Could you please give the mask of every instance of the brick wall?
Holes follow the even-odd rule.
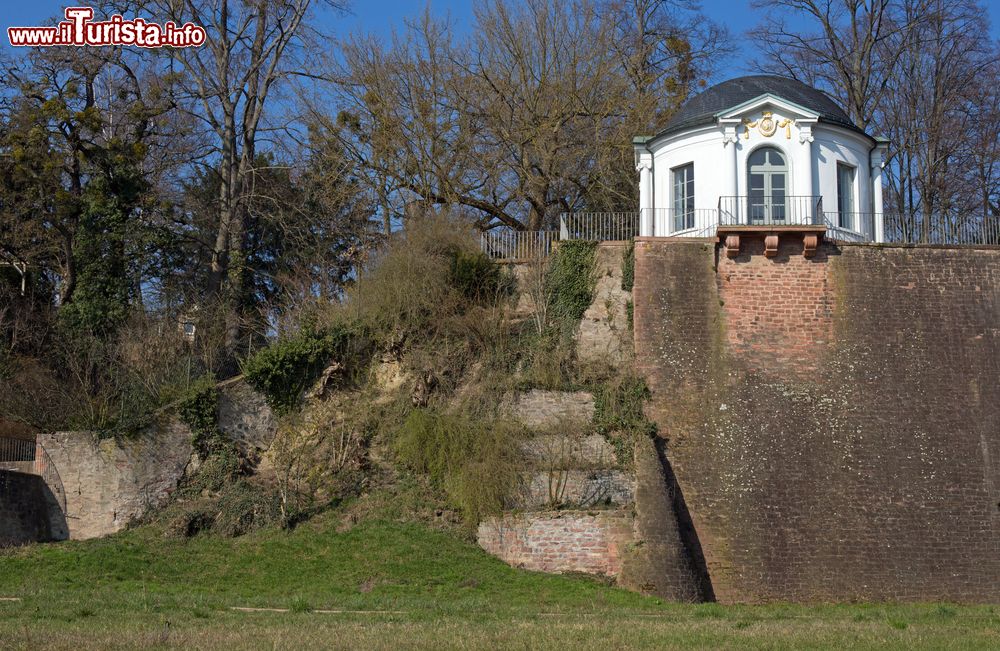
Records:
[[[620,574],[622,553],[632,537],[631,516],[617,511],[582,512],[578,511],[559,511],[524,514],[509,514],[481,522],[478,531],[478,542],[482,548],[513,566],[532,570],[557,573],[566,572],[581,572],[611,576]]]
[[[710,242],[642,240],[636,243],[635,322],[636,363],[654,394],[649,410],[665,442],[665,456],[683,496],[714,593],[721,601],[812,600],[924,600],[997,601],[1000,592],[1000,250],[862,245],[823,245],[812,260],[801,257],[801,240],[785,240],[775,259],[762,256],[762,241],[749,239],[736,259],[729,259]]]

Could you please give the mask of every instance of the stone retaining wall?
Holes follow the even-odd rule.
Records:
[[[632,536],[632,519],[630,515],[616,511],[596,512],[560,511],[525,514],[511,514],[481,522],[478,531],[478,542],[482,548],[513,566],[531,570],[559,573],[566,572],[581,572],[616,577],[621,571],[622,555]]]

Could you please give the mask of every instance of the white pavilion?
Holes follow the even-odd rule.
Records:
[[[869,135],[854,125],[835,101],[822,92],[796,80],[775,76],[748,76],[728,80],[710,88],[688,101],[657,135],[636,137],[633,142],[640,179],[639,234],[644,237],[709,237],[734,232],[776,232],[790,230],[818,233],[820,237],[851,241],[883,241],[882,206],[882,169],[887,141]]]

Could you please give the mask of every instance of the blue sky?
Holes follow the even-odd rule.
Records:
[[[355,31],[388,34],[393,27],[401,27],[406,18],[418,15],[425,6],[424,0],[353,0],[350,16],[338,16],[323,14],[321,20],[329,25],[330,30],[337,35],[346,35]],[[759,10],[751,9],[750,0],[702,0],[703,11],[715,21],[728,26],[733,36],[741,40],[742,53],[734,57],[731,64],[723,68],[718,75],[720,80],[748,72],[751,68],[750,62],[754,54],[752,47],[742,41],[744,30],[756,23]],[[87,5],[86,0],[67,1],[45,0],[33,0],[8,3],[3,13],[2,26],[40,24],[52,17],[62,15],[63,8],[68,4]],[[432,12],[439,15],[450,15],[460,29],[471,25],[473,0],[429,0]],[[1000,40],[1000,0],[986,0],[985,5],[990,14],[992,35]],[[5,32],[0,40],[8,48]]]

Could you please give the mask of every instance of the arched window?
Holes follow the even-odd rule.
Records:
[[[747,161],[748,186],[748,211],[750,224],[785,223],[787,208],[788,167],[784,155],[775,147],[761,147],[752,152]]]

